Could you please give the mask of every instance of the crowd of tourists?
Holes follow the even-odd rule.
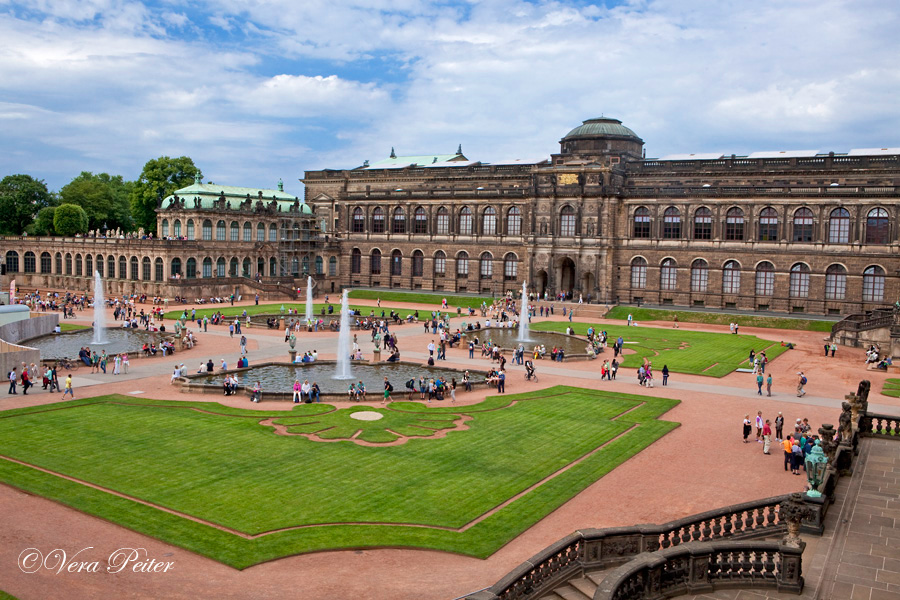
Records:
[[[808,418],[797,418],[793,426],[793,432],[789,429],[785,431],[785,420],[782,412],[778,412],[774,420],[764,418],[762,411],[758,411],[756,417],[752,421],[749,414],[745,415],[742,425],[743,443],[751,443],[750,437],[755,429],[755,442],[763,445],[762,450],[765,455],[772,455],[771,449],[774,435],[774,442],[781,446],[783,453],[783,461],[784,470],[800,476],[800,469],[805,470],[805,459],[812,449],[819,438],[813,431]]]

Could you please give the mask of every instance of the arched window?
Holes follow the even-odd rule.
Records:
[[[324,259],[320,256],[315,256],[315,273],[318,275],[324,275]]]
[[[161,225],[161,234],[164,238],[169,236],[169,223],[167,219],[163,219]]]
[[[663,216],[663,239],[679,239],[681,236],[681,215],[679,210],[675,207],[670,207],[665,210]]]
[[[83,273],[82,268],[82,256],[80,253],[75,255],[75,275],[80,277]]]
[[[301,271],[304,276],[309,274],[310,265],[309,256],[303,256],[301,263]]]
[[[744,217],[743,210],[734,206],[726,212],[726,218],[725,239],[729,241],[740,241],[744,240]]]
[[[370,274],[375,275],[381,274],[381,253],[379,249],[375,249],[371,251],[370,262]]]
[[[141,277],[143,281],[151,281],[151,259],[148,257],[144,257],[142,260],[142,277]]]
[[[793,217],[793,241],[798,242],[811,242],[813,239],[813,213],[809,208],[803,207],[796,210]]]
[[[876,208],[869,211],[866,222],[866,244],[884,244],[888,243],[889,233],[889,223],[888,214],[886,210],[882,208]]]
[[[694,225],[693,238],[699,240],[708,240],[712,239],[712,213],[710,209],[706,207],[699,207],[694,214]]]
[[[640,207],[635,210],[634,215],[633,238],[650,238],[650,211],[645,207]]]
[[[464,207],[460,210],[459,223],[459,235],[472,235],[472,215],[471,211],[468,207]]]
[[[793,298],[807,298],[809,294],[810,270],[809,266],[803,263],[796,263],[791,267],[790,276],[790,296]]]
[[[434,257],[434,275],[437,277],[444,277],[446,274],[446,254],[442,251],[438,251]]]
[[[193,219],[189,219],[187,222],[186,231],[186,236],[188,240],[195,240],[195,225]]]
[[[828,239],[829,243],[839,243],[844,244],[849,243],[850,229],[850,212],[844,208],[837,208],[831,211],[829,219],[829,232]]]
[[[826,300],[844,300],[846,293],[846,286],[847,270],[841,265],[837,264],[833,264],[826,269],[825,288],[825,296]]]
[[[156,258],[154,263],[155,269],[155,281],[160,282],[164,281],[164,263],[162,258]]]
[[[395,249],[392,253],[391,258],[391,266],[390,270],[392,276],[398,276],[402,275],[402,254],[400,250]]]
[[[515,253],[507,253],[504,258],[504,281],[517,281],[518,259]]]
[[[291,261],[291,274],[295,277],[299,275],[300,264],[298,259],[297,257],[293,257]]]
[[[332,277],[337,276],[337,259],[334,255],[329,258],[329,262],[328,275]]]
[[[172,259],[170,272],[173,277],[181,274],[181,270],[182,264],[180,258],[177,257]]]
[[[776,210],[771,207],[766,207],[760,212],[759,225],[759,241],[777,241],[778,237],[778,216]]]
[[[278,272],[277,267],[277,261],[274,257],[270,257],[269,262],[269,270],[270,276],[277,276]]]
[[[265,242],[266,238],[266,229],[264,223],[258,223],[256,230],[257,231],[256,240],[258,242]]]
[[[772,296],[774,292],[775,269],[773,264],[767,261],[763,261],[757,265],[756,272],[756,296]]]
[[[735,295],[740,294],[741,280],[741,268],[738,262],[733,260],[728,260],[723,267],[723,294]]]
[[[468,277],[469,268],[468,261],[468,256],[467,252],[463,251],[457,254],[456,261],[456,269],[457,277],[462,278]]]
[[[256,274],[261,277],[265,275],[265,259],[261,257],[258,257],[256,263]]]
[[[52,272],[52,260],[51,255],[47,252],[42,252],[40,259],[40,272],[43,274],[48,274]],[[102,257],[98,259],[98,267],[102,274],[103,267],[102,266]]]
[[[884,298],[885,274],[884,269],[876,265],[866,268],[863,274],[863,302],[882,302]]]
[[[667,258],[662,261],[660,268],[660,289],[670,291],[676,289],[677,283],[677,264],[673,259]]]
[[[130,260],[130,265],[131,269],[130,272],[132,280],[140,280],[139,265],[139,261],[136,256],[132,256]]]
[[[269,227],[269,234],[268,238],[270,242],[277,242],[278,240],[277,225],[273,223]]]
[[[235,242],[239,241],[239,226],[237,222],[233,221],[230,225],[230,241]]]
[[[353,211],[352,216],[352,225],[351,225],[353,233],[365,233],[365,217],[363,209],[357,206]]]
[[[62,255],[60,252],[56,252],[55,259],[56,269],[55,273],[61,274],[63,270],[63,262]]]
[[[563,236],[570,237],[575,235],[575,223],[576,217],[574,208],[566,204],[561,210],[560,215],[560,235]]]
[[[496,210],[492,207],[485,208],[483,213],[482,232],[483,235],[496,235],[496,225],[497,221],[496,214]]]
[[[105,261],[103,255],[96,255],[96,269],[103,278],[104,274]],[[43,262],[43,255],[42,260]]]
[[[392,232],[395,234],[402,234],[406,233],[406,219],[405,214],[402,207],[398,207],[394,209],[393,216],[393,225]]]
[[[483,252],[480,257],[480,279],[491,279],[493,275],[493,258],[491,252]]]
[[[202,268],[202,278],[211,278],[213,271],[213,263],[211,257],[207,257],[203,259]]]
[[[242,262],[242,277],[251,277],[251,260],[248,258],[246,256]],[[308,264],[307,266],[307,273],[308,271]],[[308,261],[308,257],[306,260]]]
[[[440,207],[437,212],[437,217],[436,230],[438,235],[445,235],[449,234],[449,210],[445,207]]]
[[[385,217],[383,209],[377,206],[372,213],[372,232],[378,234],[385,233]]]
[[[176,238],[180,238],[182,234],[181,220],[177,219],[174,221],[173,234]]]
[[[108,271],[107,276],[110,278],[116,278],[116,259],[111,255],[107,257],[107,269]]]
[[[24,273],[36,273],[36,257],[33,251],[27,251],[24,255]],[[89,254],[88,256],[89,260],[91,258]],[[90,274],[90,269],[88,271]]]
[[[65,275],[72,275],[72,256],[70,252],[65,255]],[[15,271],[18,271],[18,255],[16,252],[15,257]],[[7,270],[10,271],[9,267],[9,254],[7,254]]]
[[[419,250],[415,250],[412,255],[412,273],[413,277],[422,277],[424,269],[424,257],[423,253]]]
[[[226,261],[223,257],[219,257],[216,262],[216,277],[226,277]]]
[[[245,222],[243,226],[243,242],[252,242],[252,226],[249,222]]]
[[[414,216],[414,233],[419,234],[423,234],[427,233],[427,215],[425,210],[422,206],[415,209]]]
[[[642,257],[635,257],[631,262],[631,288],[636,289],[642,289],[646,288],[647,272],[647,261]]]
[[[693,260],[691,267],[691,292],[706,292],[708,288],[708,277],[709,271],[707,261],[700,259]]]
[[[186,264],[186,278],[191,279],[196,278],[197,274],[196,267],[196,259],[192,257],[187,259]]]
[[[125,256],[119,256],[119,279],[127,279],[128,275],[127,266],[128,268],[127,260]]]
[[[216,229],[216,239],[220,241],[226,241],[226,227],[224,221],[221,220],[217,222]]]
[[[516,236],[521,235],[522,217],[520,207],[512,206],[507,213],[507,235],[514,235]]]
[[[210,241],[212,238],[212,225],[211,221],[207,219],[203,221],[202,226],[202,240],[206,241]]]
[[[361,273],[361,252],[358,248],[354,248],[351,253],[351,274],[357,274]]]

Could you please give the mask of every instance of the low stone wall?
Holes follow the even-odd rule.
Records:
[[[20,367],[23,362],[30,365],[32,363],[39,364],[41,360],[41,355],[38,349],[17,345],[19,341],[38,336],[52,333],[59,321],[59,315],[55,313],[43,314],[0,326],[0,371],[4,376],[13,368],[20,369],[16,372],[21,373]]]

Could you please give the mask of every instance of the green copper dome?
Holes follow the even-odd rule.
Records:
[[[630,129],[622,125],[621,121],[613,118],[600,117],[586,120],[579,126],[571,130],[562,140],[577,138],[603,136],[620,136],[641,139]]]

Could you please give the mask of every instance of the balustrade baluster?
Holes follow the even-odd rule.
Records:
[[[753,552],[751,560],[751,570],[750,575],[752,579],[761,579],[764,575],[764,568],[763,553],[756,551],[758,552]]]
[[[723,526],[723,537],[730,537],[733,532],[733,522],[734,514],[729,514],[724,517]]]
[[[710,540],[712,530],[710,524],[710,520],[704,520],[702,524],[703,528],[702,529],[703,540]]]
[[[883,419],[880,417],[876,417],[875,429],[875,433],[878,434],[882,434],[883,432]]]
[[[775,512],[776,505],[770,505],[766,507],[766,527],[768,528],[774,526],[776,519],[776,510]]]
[[[754,516],[755,521],[755,525],[754,529],[758,529],[762,528],[765,520],[764,515],[765,507],[761,507],[754,510],[755,518]]]
[[[740,553],[740,571],[739,578],[744,579],[750,578],[752,575],[752,566],[750,553],[746,551]]]
[[[660,535],[659,545],[661,549],[665,549],[671,546],[671,542],[669,540],[670,532],[666,532]]]
[[[691,541],[699,541],[701,537],[701,525],[698,523],[691,526]]]
[[[686,543],[690,541],[689,529],[689,525],[688,527],[684,527],[680,529],[681,533],[680,538],[682,543]]]
[[[766,579],[775,579],[775,558],[774,553],[770,552],[766,552],[764,562],[764,572],[763,574]]]
[[[722,517],[717,517],[712,520],[712,537],[717,538],[721,537],[722,528],[721,524],[723,519]]]
[[[742,511],[737,514],[737,521],[735,534],[739,534],[744,532],[746,525],[746,521],[745,517],[746,515],[746,511]]]

